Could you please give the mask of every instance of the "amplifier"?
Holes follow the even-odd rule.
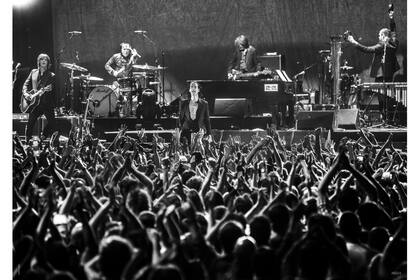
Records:
[[[271,55],[265,54],[267,55],[258,56],[258,59],[261,64],[263,67],[275,70],[285,70],[285,56],[280,54],[275,54]]]

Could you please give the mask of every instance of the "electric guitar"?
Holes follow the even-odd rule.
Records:
[[[232,80],[248,79],[257,78],[263,76],[272,75],[272,71],[268,69],[265,69],[265,70],[253,72],[243,73],[240,71],[236,70],[232,70]]]
[[[40,100],[43,94],[52,90],[51,84],[49,85],[44,87],[37,91],[34,90],[34,89],[25,94],[22,94],[21,97],[20,108],[22,113],[28,113],[32,112],[34,108],[38,106],[40,102]]]

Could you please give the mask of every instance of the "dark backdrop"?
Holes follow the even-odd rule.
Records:
[[[17,113],[20,100],[21,91],[23,83],[27,77],[31,69],[36,66],[36,58],[41,53],[47,53],[52,59],[53,49],[53,32],[51,0],[35,0],[27,5],[18,7],[13,7],[13,15],[12,22],[13,30],[12,34],[13,38],[13,68],[18,63],[22,64],[18,70],[17,75],[17,79],[14,85],[13,92],[13,111]]]
[[[175,0],[171,1],[161,0],[148,1],[144,0],[133,1],[125,0],[61,0],[51,2],[54,58],[65,47],[64,51],[60,56],[60,62],[75,62],[89,69],[92,75],[99,76],[111,81],[103,66],[109,57],[119,49],[119,45],[123,40],[130,43],[143,55],[139,62],[153,64],[155,51],[159,56],[159,63],[162,63],[161,52],[165,53],[165,65],[169,68],[165,72],[165,92],[169,102],[181,93],[187,87],[185,81],[189,79],[225,79],[227,64],[233,50],[233,40],[240,34],[247,35],[260,54],[269,51],[276,51],[285,55],[287,72],[291,76],[301,71],[304,67],[320,61],[318,51],[322,49],[329,49],[329,35],[341,34],[349,29],[367,45],[376,43],[379,29],[388,25],[387,8],[389,2],[382,0],[260,0]],[[407,23],[406,1],[394,1],[398,35],[400,42],[399,52],[406,61]],[[354,73],[367,73],[371,59],[371,55],[361,53],[343,45],[343,57],[355,69]],[[314,67],[306,73],[304,84],[305,88],[318,88],[317,75],[318,69]],[[148,31],[147,35],[156,43],[156,48],[142,36],[133,32],[139,29]],[[84,33],[68,41],[68,33],[73,29]],[[56,69],[63,86],[67,71],[62,69]],[[79,54],[79,61],[75,59],[76,50]],[[60,95],[64,96],[64,89],[62,85]]]

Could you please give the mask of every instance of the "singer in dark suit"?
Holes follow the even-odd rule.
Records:
[[[191,82],[189,90],[189,97],[187,100],[181,101],[179,108],[179,126],[181,130],[181,138],[186,137],[190,145],[191,141],[191,133],[199,133],[206,136],[211,134],[211,128],[209,114],[208,102],[198,97],[201,90],[201,86],[196,82]]]
[[[397,60],[396,54],[399,43],[396,34],[396,26],[393,15],[394,13],[393,8],[388,11],[389,13],[389,20],[390,28],[384,28],[380,30],[378,35],[379,39],[378,43],[372,46],[365,46],[356,41],[353,36],[349,35],[347,40],[352,44],[358,49],[364,52],[369,53],[374,53],[373,59],[371,65],[370,77],[375,78],[375,82],[392,82],[394,73],[399,70],[400,67]]]
[[[34,126],[36,121],[43,114],[47,119],[47,125],[44,129],[43,136],[46,137],[50,134],[55,127],[54,105],[55,101],[54,94],[55,74],[50,71],[51,65],[50,57],[46,54],[40,54],[37,59],[37,68],[32,70],[24,83],[22,91],[22,95],[28,95],[31,90],[38,91],[44,88],[45,92],[41,96],[39,104],[29,113],[29,117],[26,129],[26,142],[28,143],[32,136]]]

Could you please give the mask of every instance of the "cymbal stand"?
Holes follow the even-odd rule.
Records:
[[[69,111],[71,113],[73,113],[74,101],[74,82],[73,80],[74,74],[73,70],[72,69],[70,74],[69,81],[69,86],[70,84],[69,92],[66,92],[66,99],[70,98]],[[68,42],[74,37],[74,33],[70,33],[69,32],[70,36],[66,37],[63,46],[58,52],[56,58],[56,65],[57,69],[56,73],[58,73],[58,68],[60,64],[61,60],[61,56],[64,52],[66,49]],[[75,57],[78,62],[79,60],[79,53],[76,49],[75,52]]]
[[[83,144],[84,136],[85,134],[83,132],[85,131],[89,134],[90,132],[86,124],[87,120],[87,115],[89,106],[88,106],[90,101],[92,100],[88,99],[90,98],[86,99],[86,105],[84,115],[82,127],[82,129],[82,135],[81,140]]]
[[[70,72],[69,80],[70,84],[69,82],[70,87],[69,91],[70,101],[70,111],[69,109],[70,114],[73,114],[74,112],[74,79],[74,70],[73,68]]]
[[[157,75],[159,83],[158,88],[158,95],[159,105],[164,106],[165,106],[164,89],[164,73],[162,76],[160,72]],[[140,35],[141,35],[153,45],[154,56],[155,60],[155,65],[159,67],[159,61],[157,44],[150,38],[148,37],[146,33],[140,33]],[[164,53],[163,51],[161,52],[162,56],[162,66],[164,66]]]
[[[160,97],[161,104],[158,104],[162,106],[167,106],[165,99],[165,82],[164,84],[165,78],[165,62],[164,58],[165,54],[163,50],[161,51],[162,59],[162,71],[160,85],[161,83],[161,91],[160,89],[161,99]]]

